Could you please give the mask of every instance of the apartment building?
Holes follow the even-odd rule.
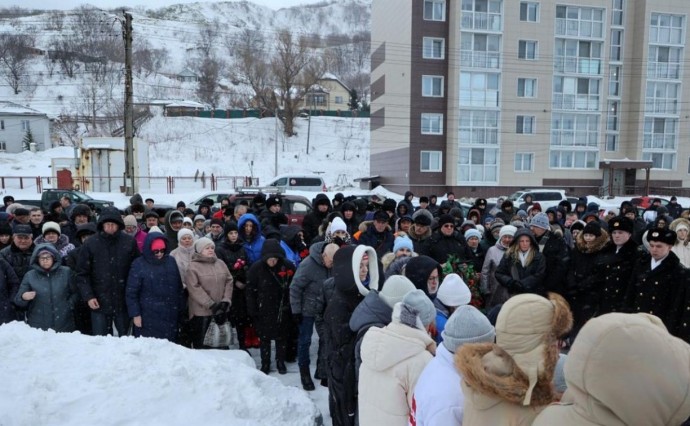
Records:
[[[456,0],[374,0],[372,6],[371,175],[398,192],[409,189],[418,193],[441,193],[451,189],[468,196],[504,194],[527,187],[561,187],[573,193],[617,194],[639,192],[648,178],[652,187],[682,187],[690,184],[689,101],[685,55],[690,0]]]

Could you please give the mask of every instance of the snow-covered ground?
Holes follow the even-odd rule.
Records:
[[[268,377],[256,369],[254,360],[243,351],[191,350],[162,340],[142,338],[94,337],[33,329],[22,323],[14,322],[0,327],[0,424],[4,426],[117,424],[122,425],[262,425],[311,426],[320,423],[319,417],[322,412],[324,424],[330,424],[327,405],[327,390],[317,384],[317,391],[306,392],[301,389],[296,364],[288,364],[288,374],[280,376],[274,370]],[[252,355],[258,359],[258,349],[252,349]]]

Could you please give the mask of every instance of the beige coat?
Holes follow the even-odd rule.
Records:
[[[590,320],[581,330],[569,354],[564,371],[567,389],[560,403],[548,407],[535,419],[534,426],[589,426],[600,425],[613,426],[636,425],[654,426],[679,425],[690,416],[690,345],[670,335],[657,317],[645,314],[628,314],[612,313]]]
[[[185,280],[189,294],[189,317],[198,316],[211,316],[212,312],[210,308],[215,302],[225,301],[231,303],[233,287],[233,278],[224,262],[214,256],[212,257],[205,257],[199,254],[194,254],[191,262],[186,273]]]
[[[176,247],[170,254],[176,261],[181,277],[183,285],[186,289],[186,273],[189,266],[191,262],[194,251],[194,246],[186,248],[181,246]]]
[[[359,374],[358,395],[359,422],[361,426],[407,426],[412,405],[413,391],[418,378],[427,364],[432,360],[435,349],[435,342],[425,331],[399,323],[394,314],[394,322],[383,328],[371,327],[365,335],[361,347],[362,362]]]

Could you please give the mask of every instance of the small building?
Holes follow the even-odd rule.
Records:
[[[52,147],[50,139],[50,120],[46,114],[34,109],[22,106],[12,102],[4,101],[0,101],[0,152],[15,153],[19,153],[27,149],[24,145],[24,140],[30,129],[34,141],[36,150],[43,150]]]
[[[203,111],[209,109],[205,104],[193,101],[182,100],[178,101],[173,101],[168,103],[164,105],[164,115],[169,117],[190,115],[188,113]]]
[[[125,184],[125,145],[123,137],[84,137],[81,142],[79,175],[83,178],[84,186],[81,191],[108,192],[124,192]],[[135,183],[137,190],[150,189],[149,146],[148,141],[134,137],[134,167]]]
[[[191,70],[187,68],[186,68],[178,74],[176,76],[177,80],[181,82],[197,82],[200,80],[199,79],[198,75]]]
[[[305,95],[301,107],[303,109],[311,109],[318,110],[335,111],[339,110],[343,111],[349,109],[348,104],[350,96],[350,89],[334,75],[330,73],[326,73]]]

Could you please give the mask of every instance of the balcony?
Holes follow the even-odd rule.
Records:
[[[487,52],[468,50],[461,50],[460,55],[460,66],[470,68],[496,69],[500,69],[500,53],[496,52]]]
[[[680,63],[666,62],[655,62],[649,61],[647,67],[648,78],[653,79],[679,79],[680,67]]]
[[[570,94],[554,93],[553,97],[552,106],[554,110],[575,111],[600,111],[600,99],[599,95],[585,95],[577,94],[579,95]]]
[[[486,31],[499,32],[502,30],[502,17],[500,13],[475,12],[471,11],[462,11],[461,26],[462,30],[469,30],[469,29]]]
[[[554,65],[554,69],[556,73],[564,73],[584,75],[602,75],[602,59],[567,57],[560,56],[555,58]]]

